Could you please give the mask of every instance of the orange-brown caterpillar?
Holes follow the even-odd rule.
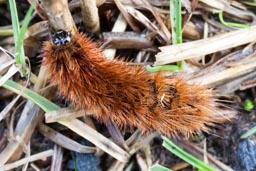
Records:
[[[93,110],[97,112],[93,116],[102,122],[113,121],[119,126],[125,128],[129,128],[136,127],[145,132],[152,130],[156,130],[164,134],[171,135],[177,135],[182,134],[186,136],[208,130],[207,126],[216,123],[222,122],[224,119],[222,112],[218,109],[218,105],[211,90],[195,84],[189,84],[180,76],[167,77],[160,73],[153,74],[147,72],[143,66],[132,66],[120,60],[106,60],[97,45],[83,34],[79,33],[72,35],[64,31],[60,31],[55,34],[53,38],[53,42],[46,42],[43,49],[44,63],[51,75],[51,81],[58,85],[59,93],[69,99],[77,109]]]

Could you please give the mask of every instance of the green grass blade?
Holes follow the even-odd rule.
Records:
[[[219,16],[218,14],[220,22],[224,25],[226,26],[240,28],[245,28],[249,29],[250,27],[250,26],[243,24],[231,22],[228,22],[224,21],[223,14],[223,12],[219,12]]]
[[[243,139],[245,139],[252,135],[256,133],[256,126],[252,128],[245,133],[240,137]]]
[[[22,65],[22,69],[21,74],[24,75],[26,74],[26,62],[24,49],[23,45],[23,41],[28,24],[32,15],[33,9],[36,3],[34,0],[28,11],[23,21],[23,24],[21,29],[20,30],[19,23],[19,19],[18,17],[16,4],[15,0],[9,0],[10,9],[11,13],[12,24],[13,28],[13,32],[15,43],[15,58],[16,64],[20,64]]]
[[[182,23],[181,6],[181,0],[170,0],[170,12],[172,31],[172,42],[173,44],[177,44],[182,43]]]
[[[15,56],[16,64],[20,64],[22,63],[21,60],[20,56],[22,52],[24,53],[24,48],[23,50],[19,49],[17,49],[18,45],[18,41],[20,32],[19,20],[17,12],[16,4],[15,0],[9,0],[10,9],[11,13],[11,17],[13,29],[14,38],[15,42]],[[26,56],[24,54],[22,55]]]
[[[252,2],[242,1],[241,2],[249,6],[251,6],[256,7],[256,2]]]
[[[31,18],[33,11],[33,10],[35,7],[37,1],[35,0],[34,0],[29,8],[29,10],[27,12],[23,21],[22,28],[21,26],[20,32],[18,37],[17,46],[17,50],[18,50],[22,48],[23,48],[23,42],[27,28]],[[23,55],[20,56],[21,60],[20,60],[22,65],[25,66],[25,56],[21,56]]]
[[[171,22],[172,38],[172,43],[175,44],[182,43],[182,24],[181,5],[181,0],[170,0],[170,18]],[[169,71],[177,71],[181,69],[182,65],[182,61],[177,62],[177,65],[165,65],[152,67],[147,65],[146,70],[149,72]]]
[[[19,22],[17,11],[16,4],[15,0],[9,0],[10,9],[11,13],[11,17],[13,29],[15,43],[15,45],[18,40],[18,36],[20,31]]]
[[[30,100],[36,104],[46,112],[50,112],[51,111],[60,109],[61,108],[44,97],[40,95],[29,89],[25,88],[18,84],[13,81],[9,80],[7,80],[2,86],[7,89],[16,93],[17,94],[21,94],[25,98],[29,99]],[[0,79],[2,78],[0,75]]]
[[[216,169],[215,169],[196,158],[190,154],[184,151],[168,139],[169,138],[163,137],[163,146],[168,150],[177,156],[193,166],[199,169],[199,170],[206,171],[216,171]]]
[[[180,70],[180,67],[176,65],[169,65],[155,66],[153,67],[149,65],[148,66],[147,64],[146,69],[148,72],[152,72],[167,71],[176,71]]]
[[[181,6],[181,0],[170,0],[170,18],[171,22],[172,36],[172,43],[174,44],[178,44],[182,43],[182,23]],[[177,64],[181,69],[182,66],[182,61],[177,62]]]
[[[148,170],[151,171],[172,171],[172,170],[160,165],[157,164],[153,166]]]

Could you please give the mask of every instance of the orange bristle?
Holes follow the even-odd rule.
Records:
[[[65,42],[60,45],[52,42],[45,42],[43,50],[44,63],[51,75],[51,82],[57,84],[60,94],[68,99],[78,109],[92,110],[96,111],[93,116],[103,123],[110,121],[114,122],[119,126],[123,128],[132,128],[136,127],[145,132],[156,130],[164,134],[174,136],[182,134],[186,136],[208,130],[208,125],[223,122],[225,118],[220,110],[211,90],[195,84],[190,84],[180,76],[167,77],[160,73],[153,74],[147,72],[143,66],[132,66],[121,60],[114,59],[110,60],[105,59],[97,44],[93,42],[83,34],[77,33],[71,37],[70,41]]]

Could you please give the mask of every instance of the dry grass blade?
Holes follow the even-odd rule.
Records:
[[[256,79],[252,79],[252,78],[255,78],[256,74],[255,76],[256,73],[253,73],[255,74],[251,77],[248,77],[251,78],[250,80],[247,78],[246,80],[248,81],[242,80],[245,82],[242,82],[239,88],[241,90],[243,90],[254,87],[256,86]]]
[[[145,144],[147,144],[154,138],[160,135],[158,134],[160,133],[154,132],[152,133],[147,136],[143,136],[136,140],[138,141],[135,142],[131,145],[129,153],[132,154],[136,153],[137,151],[143,147],[145,147]]]
[[[0,86],[2,86],[2,84],[16,73],[21,69],[21,66],[13,65],[12,64],[16,63],[15,62],[15,60],[12,60],[10,56],[12,56],[12,54],[8,52],[8,51],[1,47],[0,48],[4,53],[7,57],[5,56],[1,58],[0,63],[2,62],[2,64],[0,66],[0,72],[4,69],[10,66],[11,65],[12,65],[9,69],[8,68],[8,72],[0,79]],[[4,119],[9,112],[18,100],[20,96],[21,95],[18,95],[1,111],[0,116],[0,121]]]
[[[34,129],[37,125],[39,119],[40,121],[43,117],[41,112],[41,114],[38,114],[39,108],[33,104],[31,103],[33,102],[28,101],[24,110],[22,113],[18,123],[15,130],[15,135],[20,137],[20,141],[10,141],[5,148],[0,154],[0,165],[2,165],[6,163],[8,161],[13,161],[18,159],[22,153],[22,144],[26,144],[30,139],[31,136],[34,131]]]
[[[231,80],[226,83],[222,85],[220,85],[217,87],[218,91],[222,93],[223,94],[230,94],[235,91],[238,90],[243,90],[254,87],[256,86],[256,84],[252,85],[251,87],[249,86],[250,87],[243,86],[244,82],[246,82],[248,79],[250,82],[250,79],[256,78],[256,72],[251,71],[247,73],[242,76],[239,77],[233,80]]]
[[[63,154],[63,149],[60,147],[56,145],[54,147],[54,152],[52,160],[51,171],[60,171],[62,170]]]
[[[154,132],[150,134],[147,136],[142,136],[140,132],[138,131],[136,131],[133,135],[130,140],[127,140],[127,144],[130,146],[129,150],[129,154],[132,155],[136,153],[139,150],[143,148],[152,141],[152,139],[160,135],[156,132]],[[119,161],[116,161],[110,166],[108,170],[111,171],[113,170],[120,171],[124,170],[124,168],[126,164]],[[136,141],[134,141],[135,139],[133,138],[137,137],[136,140]]]
[[[114,0],[114,1],[116,4],[118,8],[122,14],[127,23],[128,23],[135,32],[139,32],[140,31],[139,27],[135,24],[131,16],[129,15],[127,10],[125,6],[118,0]]]
[[[30,139],[32,134],[33,134],[34,130],[37,125],[43,118],[43,113],[41,110],[39,113],[39,107],[34,104],[30,101],[27,101],[19,119],[17,125],[15,129],[15,135],[21,137],[21,141],[19,142],[17,141],[12,141],[8,143],[6,147],[0,154],[0,166],[2,163],[2,165],[8,161],[13,161],[19,159],[23,152],[21,146],[22,148],[22,144],[20,142],[27,144],[27,143]],[[35,90],[39,90],[45,83],[45,79],[47,78],[46,73],[43,66],[40,69],[39,76],[36,83],[34,87]],[[50,91],[44,94],[47,96],[47,95],[53,93]]]
[[[256,68],[256,63],[255,56],[254,56],[245,63],[227,68],[226,68],[223,70],[216,70],[215,72],[211,72],[200,77],[196,78],[193,79],[192,82],[199,83],[203,85],[211,85],[211,86],[220,84],[220,82],[228,80],[251,72]]]
[[[148,28],[149,30],[154,31],[159,31],[158,27],[154,24],[144,15],[139,11],[132,7],[126,7],[126,9],[130,15],[131,15],[140,22]]]
[[[161,52],[159,52],[156,56],[156,60],[155,64],[157,65],[161,65],[192,58],[198,57],[200,56],[209,54],[223,50],[235,47],[255,41],[256,37],[256,28],[255,26],[248,29],[243,29],[226,33],[209,38],[204,39],[186,43],[174,45],[160,47]]]
[[[0,169],[1,171],[13,169],[18,167],[19,166],[26,164],[33,161],[39,160],[43,158],[46,158],[53,155],[53,150],[48,150],[37,154],[31,155],[33,156],[26,157],[22,159],[12,163],[1,166],[0,165]]]
[[[38,128],[40,133],[44,135],[45,137],[49,138],[49,139],[62,147],[63,147],[72,151],[75,151],[79,153],[94,153],[96,152],[96,148],[92,147],[88,147],[80,144],[65,136],[51,128],[42,123],[38,125]]]
[[[45,113],[45,117],[46,123],[50,123],[59,121],[60,120],[67,120],[72,119],[86,115],[90,115],[96,112],[94,111],[89,111],[81,110],[75,111],[74,109],[68,108],[61,108],[61,109]]]
[[[204,7],[210,11],[213,12],[223,11],[227,14],[233,16],[233,19],[241,19],[242,21],[245,20],[254,22],[256,18],[255,19],[255,15],[251,12],[247,10],[235,8],[235,7],[229,4],[231,3],[227,1],[215,0],[201,0],[199,1],[203,3],[201,6],[204,8]],[[210,6],[211,8],[206,8]]]
[[[256,19],[256,17],[254,13],[250,12],[247,10],[241,10],[236,8],[229,5],[228,4],[227,8],[224,9],[225,13],[227,13],[237,18],[238,19],[240,19],[242,21],[246,20],[247,21],[251,21],[251,23],[254,23]]]
[[[122,162],[127,162],[130,156],[130,155],[121,148],[107,138],[90,127],[81,121],[76,119],[72,119],[74,120],[66,121],[60,121],[58,122],[67,127],[78,134],[94,144],[98,147],[112,156],[118,160]]]
[[[1,63],[0,68],[0,72],[6,68],[15,63],[15,61],[13,60],[9,60],[11,61],[3,62],[0,61]],[[1,74],[2,73],[0,73],[0,74]]]
[[[127,27],[127,23],[124,18],[122,14],[120,13],[112,29],[112,32],[123,32],[125,31]],[[116,49],[104,49],[103,52],[104,56],[108,59],[114,59],[116,53]]]
[[[126,144],[129,146],[134,143],[136,142],[134,141],[137,141],[142,135],[141,131],[138,129],[126,140]]]
[[[159,30],[159,28],[147,18],[144,14],[132,7],[126,7],[127,12],[131,15],[142,24],[149,30],[155,32],[159,33],[158,34],[162,39],[160,39],[158,40],[162,43],[160,44],[165,44],[169,42],[171,40],[168,40],[169,36],[167,38],[163,33],[163,32]],[[165,41],[163,42],[162,40],[163,40]]]
[[[171,36],[170,31],[175,22],[170,21],[170,12],[176,10],[170,9],[170,1],[144,0],[140,1],[122,0],[71,0],[41,0],[39,14],[35,14],[37,20],[31,20],[32,25],[27,31],[24,43],[26,56],[30,59],[32,71],[29,86],[21,94],[24,80],[16,74],[12,81],[5,82],[4,86],[10,82],[16,83],[18,87],[16,93],[4,95],[4,89],[0,89],[0,121],[7,118],[0,128],[0,142],[2,150],[0,154],[0,170],[14,168],[23,161],[23,170],[47,170],[56,171],[72,169],[77,166],[81,171],[80,166],[89,160],[88,168],[92,164],[104,170],[118,171],[143,170],[148,170],[153,164],[158,163],[171,169],[190,170],[196,169],[172,155],[167,156],[161,148],[161,137],[155,131],[142,134],[139,129],[131,133],[131,127],[138,128],[145,119],[152,117],[159,122],[159,128],[165,127],[171,129],[172,121],[167,125],[164,118],[152,116],[158,111],[152,110],[151,116],[151,106],[164,105],[165,93],[159,103],[145,106],[149,110],[144,118],[140,102],[138,94],[144,90],[144,85],[150,86],[150,103],[161,95],[161,91],[155,91],[155,85],[146,83],[141,86],[127,86],[126,81],[126,76],[120,76],[126,69],[108,76],[107,68],[120,68],[124,65],[102,67],[105,63],[99,63],[101,74],[95,67],[98,60],[93,59],[88,60],[88,71],[81,72],[76,66],[67,67],[71,60],[59,60],[57,65],[48,71],[44,70],[45,60],[55,56],[65,57],[68,49],[76,45],[77,40],[73,38],[79,26],[79,32],[97,32],[99,35],[89,33],[92,42],[99,41],[105,57],[111,61],[120,60],[129,61],[125,67],[133,74],[127,78],[139,79],[139,74],[133,72],[139,66],[150,64],[161,65],[180,61],[184,63],[179,76],[183,78],[185,82],[199,83],[213,88],[217,103],[235,111],[222,110],[223,117],[234,114],[237,108],[241,108],[245,99],[255,100],[256,52],[256,25],[248,29],[232,31],[238,29],[226,24],[218,19],[218,12],[223,12],[225,22],[253,25],[256,18],[252,7],[240,1],[208,0],[176,0],[182,3],[182,14],[183,28],[179,28],[186,43],[177,45],[165,46],[171,44]],[[213,164],[221,170],[233,171],[230,167],[237,167],[232,161],[237,152],[237,144],[231,144],[230,140],[236,140],[234,124],[229,122],[222,125],[214,125],[212,130],[214,135],[206,133],[205,140],[210,141],[207,145],[209,153],[218,154],[218,159],[194,145],[186,145],[191,153],[195,152],[196,158],[201,159],[204,154],[206,163]],[[0,57],[0,75],[8,74],[0,80],[0,85],[18,71],[13,66],[14,61],[8,51],[2,50]],[[43,161],[32,162],[28,155],[37,153],[39,148],[49,149],[53,142],[54,148],[53,157]],[[90,55],[89,49],[83,52],[84,47],[79,44],[70,56],[78,66],[80,55],[88,58],[92,56],[98,59],[96,54]],[[72,32],[63,43],[66,47],[59,51],[59,45],[55,44],[56,32],[60,30]],[[51,55],[37,55],[41,52],[48,52],[47,48],[40,51],[44,40],[48,40],[50,47],[54,47]],[[49,78],[56,68],[66,78],[59,82],[59,86],[54,86],[59,80]],[[0,45],[10,50],[14,43],[11,36],[1,41]],[[70,88],[82,86],[73,92],[79,92],[69,100],[69,95],[62,94],[62,84],[66,89],[67,94],[72,94]],[[17,9],[20,18],[30,4],[22,2],[22,6]],[[125,127],[120,131],[115,122],[127,124],[132,123],[138,120],[138,124]],[[0,24],[10,24],[8,12],[2,15],[6,17]],[[25,99],[29,99],[26,104],[19,104],[17,94]],[[236,96],[238,103],[222,104],[232,99],[232,95]],[[77,109],[87,109],[76,111],[70,108],[61,108],[72,103]],[[121,96],[127,91],[132,92],[131,99]],[[96,111],[86,111],[91,108],[101,107],[102,114]],[[92,143],[93,147],[83,145],[84,138]],[[88,82],[81,81],[77,86],[73,86],[81,79],[87,80],[88,75],[92,76]],[[230,154],[220,150],[228,144],[233,149],[226,148]],[[109,38],[102,41],[101,36],[103,30]],[[194,109],[193,104],[183,113],[188,114]],[[254,112],[242,110],[238,117],[245,117],[244,113]],[[118,115],[123,105],[126,115]],[[176,97],[170,97],[170,103],[176,102]],[[196,140],[196,144],[200,146],[202,142],[201,138]],[[156,125],[152,124],[144,127],[148,130]],[[89,101],[79,99],[79,97],[88,97]],[[135,31],[133,36],[125,29]],[[40,94],[46,100],[41,100],[36,94]],[[119,116],[124,116],[122,122],[118,122]],[[129,113],[134,113],[134,118],[141,117],[133,120]],[[75,79],[76,72],[83,74]],[[108,77],[118,80],[108,82]],[[75,153],[75,158],[65,154]],[[10,132],[9,138],[2,133]],[[178,96],[184,92],[177,89]],[[62,99],[61,95],[68,97],[66,101]],[[18,114],[6,117],[11,112]],[[104,105],[110,101],[115,105]],[[136,105],[129,106],[135,99]],[[82,93],[83,87],[89,88]],[[245,91],[238,91],[243,88],[249,89]],[[117,112],[108,112],[115,108]],[[94,153],[80,155],[76,153]],[[161,52],[156,55],[158,47]],[[170,72],[162,71],[169,76]],[[76,107],[77,101],[82,103]],[[66,35],[60,35],[61,40]],[[69,40],[75,41],[69,45]],[[115,94],[112,88],[118,90]],[[204,110],[204,105],[198,107]],[[66,73],[66,69],[73,69]],[[127,87],[134,87],[130,91]],[[40,110],[39,106],[47,113]],[[226,166],[222,161],[231,166]],[[95,161],[90,160],[95,157]],[[226,97],[227,92],[230,96]],[[2,3],[0,9],[3,9]],[[100,162],[100,165],[94,164]]]
[[[222,2],[219,0],[200,0],[200,2],[202,2],[212,7],[217,9],[221,9],[221,10],[225,8],[226,5]]]
[[[19,65],[12,65],[9,69],[7,73],[0,79],[0,86],[2,86],[5,82],[6,81],[19,71],[21,68],[21,66]]]
[[[109,167],[107,171],[124,171],[124,169],[127,164],[126,163],[118,162],[120,161],[116,161],[111,165],[113,166]]]
[[[30,163],[30,166],[36,171],[41,171],[41,170],[38,166],[33,163]]]
[[[20,96],[19,94],[18,96],[17,96],[3,109],[0,113],[0,122],[4,119],[14,106],[15,104],[18,100]]]
[[[14,60],[5,54],[7,53],[5,51],[3,55],[2,53],[0,56],[0,74],[2,74],[6,71],[3,71],[8,67],[15,63],[15,60]],[[0,51],[2,49],[2,50],[6,50],[4,49],[0,47]]]
[[[116,144],[120,146],[127,151],[129,149],[125,141],[123,136],[120,131],[117,125],[116,124],[116,123],[109,121],[106,125],[107,128],[113,140]]]
[[[160,15],[155,9],[148,1],[149,0],[142,0],[142,1],[146,7],[146,9],[147,7],[154,16],[156,20],[160,26],[160,31],[163,33],[164,37],[163,37],[167,44],[171,43],[171,36],[170,32],[160,16]]]
[[[98,9],[96,5],[96,0],[81,0],[81,7],[83,18],[84,24],[86,28],[89,32],[96,33],[100,31],[100,24],[98,12]]]
[[[142,155],[138,153],[137,152],[136,157],[139,167],[142,169],[140,170],[146,170],[144,171],[149,170],[149,168],[145,160],[142,156]]]

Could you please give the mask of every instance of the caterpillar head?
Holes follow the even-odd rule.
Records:
[[[65,45],[71,41],[72,36],[70,31],[58,30],[60,31],[55,32],[52,36],[52,40],[53,42],[56,46],[60,46]]]

